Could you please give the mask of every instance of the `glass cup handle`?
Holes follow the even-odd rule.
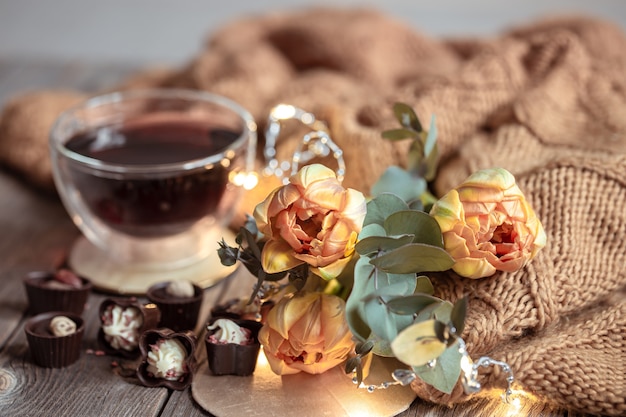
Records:
[[[332,154],[337,163],[337,168],[335,172],[339,181],[343,180],[346,170],[342,149],[329,136],[328,127],[324,122],[317,120],[313,114],[291,105],[285,104],[280,104],[271,109],[265,134],[265,143],[264,154],[266,165],[262,173],[269,176],[274,175],[282,179],[284,183],[288,182],[287,174],[292,175],[296,174],[301,164],[305,164],[317,157],[327,157]],[[279,162],[277,158],[276,145],[281,129],[281,121],[296,120],[311,128],[311,132],[304,135],[293,155],[291,162],[287,161]]]

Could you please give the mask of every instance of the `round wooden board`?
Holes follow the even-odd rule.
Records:
[[[110,261],[103,252],[84,237],[80,237],[72,247],[67,263],[74,272],[91,280],[93,287],[106,292],[127,295],[145,295],[149,287],[156,283],[168,281],[183,280],[191,281],[202,288],[207,288],[214,285],[231,274],[237,269],[237,265],[228,267],[222,265],[216,251],[207,257],[197,262],[175,269],[152,269],[148,270],[135,268]],[[234,234],[228,230],[223,232],[227,241],[234,240]]]
[[[417,396],[409,387],[393,386],[370,393],[365,389],[358,389],[350,377],[345,374],[340,365],[320,375],[313,375],[302,373],[284,376],[275,375],[271,370],[263,353],[261,353],[254,374],[249,377],[227,376],[213,376],[206,363],[202,364],[194,376],[192,387],[192,396],[201,407],[217,417],[242,416],[257,417],[275,416],[288,417],[314,417],[327,416],[331,417],[394,416],[406,410]],[[374,357],[367,383],[379,383],[391,380],[391,372],[401,366],[396,360]]]

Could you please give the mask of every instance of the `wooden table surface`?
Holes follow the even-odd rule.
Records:
[[[26,272],[36,270],[50,270],[60,263],[79,233],[56,196],[47,195],[30,186],[11,172],[0,166],[0,416],[189,416],[210,415],[194,402],[190,389],[182,391],[169,391],[165,388],[144,388],[135,378],[121,375],[119,369],[111,366],[115,358],[90,354],[89,350],[99,350],[96,340],[99,323],[97,312],[100,302],[109,295],[96,292],[91,294],[83,316],[86,322],[86,330],[81,357],[75,364],[63,369],[46,369],[34,365],[22,326],[28,317],[26,296],[21,279]],[[12,95],[28,90],[46,88],[73,88],[88,92],[112,87],[135,69],[121,65],[92,65],[72,63],[8,61],[0,59],[0,106]],[[503,415],[580,416],[580,414],[558,410],[540,404],[526,405],[520,410],[514,410],[497,400],[477,399],[451,408],[424,403],[418,399],[401,416],[486,416]],[[229,279],[206,291],[203,314],[230,290],[237,287]],[[199,349],[200,361],[205,360],[203,345]]]

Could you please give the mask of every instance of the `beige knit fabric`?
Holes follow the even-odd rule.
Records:
[[[45,189],[53,190],[54,185],[51,173],[51,162],[48,151],[48,133],[58,115],[65,109],[78,103],[87,97],[79,92],[61,91],[35,91],[18,96],[8,101],[3,109],[2,116],[0,120],[0,163],[16,170],[27,176],[29,180]]]
[[[262,128],[269,109],[281,101],[300,106],[328,123],[334,140],[344,149],[348,171],[344,185],[366,192],[388,165],[404,163],[407,143],[390,143],[380,138],[380,131],[397,125],[390,109],[399,100],[413,106],[424,123],[436,114],[442,159],[435,189],[440,195],[477,169],[498,166],[511,170],[542,221],[548,236],[548,246],[523,270],[479,280],[464,280],[450,273],[433,276],[438,295],[453,301],[467,294],[470,300],[465,337],[472,357],[487,355],[510,362],[521,386],[559,406],[597,414],[626,415],[626,115],[626,38],[620,29],[604,21],[573,17],[540,22],[486,39],[436,40],[374,11],[321,9],[299,12],[277,13],[235,21],[210,36],[204,48],[184,69],[142,73],[122,87],[149,86],[198,88],[229,96],[250,109]],[[63,95],[44,93],[31,99],[19,98],[6,110],[0,123],[0,156],[24,139],[9,113],[37,105],[53,114],[40,117],[44,126],[64,107]],[[44,127],[38,135],[29,133],[36,157],[7,156],[2,162],[29,174],[34,159],[45,157]],[[466,400],[459,386],[451,395],[443,395],[415,382],[412,387],[426,400],[447,403]],[[484,386],[505,386],[501,371],[486,371]],[[278,154],[286,159],[298,138],[283,138]],[[39,184],[48,184],[45,171],[34,177]],[[45,104],[58,99],[57,107]]]

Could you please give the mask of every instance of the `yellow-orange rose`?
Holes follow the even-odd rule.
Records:
[[[294,374],[302,371],[312,374],[322,373],[345,361],[354,348],[354,343],[345,316],[345,302],[337,296],[314,292],[305,292],[283,298],[270,310],[266,321],[259,334],[259,340],[273,372],[279,375]]]
[[[541,224],[516,183],[513,175],[505,169],[496,168],[478,171],[465,180],[460,186],[443,196],[433,207],[430,213],[440,225],[443,235],[445,250],[456,260],[453,270],[462,276],[470,278],[479,278],[493,275],[497,270],[511,272],[518,270],[546,244],[546,234]]]
[[[285,271],[303,263],[308,263],[311,272],[328,280],[338,276],[352,257],[358,234],[361,230],[366,212],[366,203],[363,194],[355,190],[342,187],[332,170],[322,165],[316,164],[303,167],[297,174],[290,178],[290,183],[271,192],[266,199],[255,208],[254,215],[260,231],[269,238],[262,250],[262,266],[269,274]]]

